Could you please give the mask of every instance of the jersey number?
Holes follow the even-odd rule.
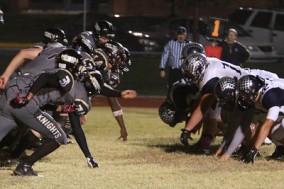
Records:
[[[238,69],[232,66],[225,63],[221,63],[223,64],[223,68],[226,69],[226,67],[228,67],[233,70],[240,74],[241,76],[241,70]]]
[[[220,24],[220,20],[215,20],[214,23],[214,28],[212,33],[210,34],[214,37],[219,37],[219,30]]]

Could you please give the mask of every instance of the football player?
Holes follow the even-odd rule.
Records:
[[[258,130],[257,134],[256,139],[253,143],[251,148],[242,161],[245,163],[253,163],[256,156],[260,147],[268,135],[276,146],[283,146],[284,142],[283,121],[283,117],[284,95],[284,84],[283,79],[273,80],[268,80],[258,76],[251,75],[247,75],[239,79],[237,87],[238,93],[237,100],[237,104],[240,109],[247,109],[252,107],[258,104],[262,108],[266,109],[268,112],[265,120]]]
[[[184,63],[182,67],[184,73],[187,77],[191,79],[198,85],[201,95],[197,106],[193,112],[190,118],[182,132],[180,139],[184,145],[189,145],[188,141],[188,137],[192,131],[202,120],[206,112],[208,111],[209,120],[211,130],[211,137],[203,136],[207,138],[204,140],[206,144],[210,144],[213,139],[214,134],[218,117],[219,117],[221,109],[219,106],[216,106],[216,99],[214,95],[214,88],[219,79],[226,76],[234,77],[239,78],[244,75],[246,75],[253,71],[256,73],[258,72],[269,75],[277,75],[272,73],[261,70],[254,70],[244,69],[240,67],[220,60],[215,58],[207,57],[200,53],[195,53],[188,56]]]

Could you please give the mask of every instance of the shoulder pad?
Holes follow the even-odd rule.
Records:
[[[74,79],[72,74],[67,70],[63,69],[59,69],[56,73],[58,77],[58,81],[60,85],[63,89],[63,90],[67,92],[71,90],[74,84]]]

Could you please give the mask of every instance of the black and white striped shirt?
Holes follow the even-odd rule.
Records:
[[[167,64],[168,63],[171,68],[174,69],[179,69],[183,61],[183,59],[181,59],[182,55],[182,50],[185,45],[189,43],[189,41],[179,42],[178,40],[172,39],[174,40],[171,40],[165,45],[164,50],[162,54],[160,66],[160,69],[165,69]]]

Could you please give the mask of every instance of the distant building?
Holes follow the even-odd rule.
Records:
[[[202,1],[194,1],[199,3],[198,5],[190,0],[151,0],[10,0],[8,1],[2,1],[1,7],[7,11],[5,12],[15,12],[31,10],[37,11],[39,10],[44,11],[48,10],[57,11],[76,11],[78,12],[83,11],[83,3],[87,2],[87,10],[94,11],[111,15],[115,14],[126,15],[137,15],[166,16],[189,16],[195,14],[197,9],[199,14],[205,16],[212,16],[210,15],[225,17],[240,6],[253,7],[258,7],[271,8],[275,7],[280,8],[284,8],[284,0],[245,0],[247,1],[235,0],[213,1],[206,0]]]

